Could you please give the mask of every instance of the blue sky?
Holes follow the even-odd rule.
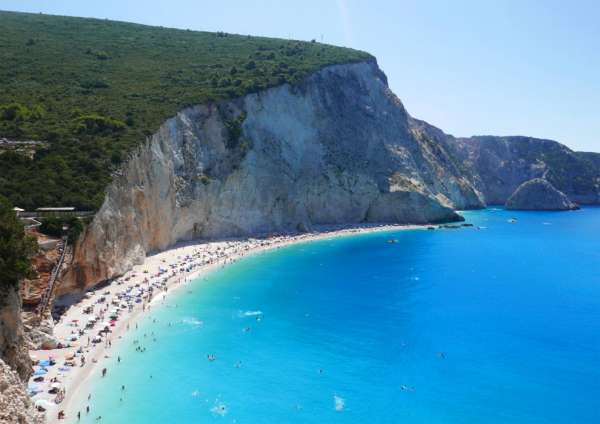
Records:
[[[171,0],[167,1],[121,0],[86,1],[78,0],[0,0],[0,9],[105,18],[174,27],[309,40],[313,38],[329,43],[354,47],[374,54],[388,77],[392,89],[402,100],[410,113],[458,136],[478,134],[511,135],[516,134],[555,139],[577,150],[600,151],[600,2],[581,0],[568,1],[546,0],[481,0],[477,1],[455,0],[406,1],[312,0],[292,1],[252,0]]]

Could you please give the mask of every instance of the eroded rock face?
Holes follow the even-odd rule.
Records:
[[[23,325],[21,318],[21,301],[19,295],[18,288],[11,286],[2,286],[0,289],[0,357],[6,364],[14,369],[23,381],[27,381],[33,371],[30,357],[25,343]]]
[[[26,344],[30,350],[41,350],[56,349],[60,341],[55,337],[53,332],[54,328],[54,323],[51,317],[47,316],[42,319],[35,313],[24,313],[23,315],[25,339]]]
[[[1,286],[0,291],[0,423],[35,424],[43,422],[43,417],[35,412],[26,391],[26,383],[33,371],[31,362],[25,342],[21,312],[21,302],[17,286]]]
[[[315,225],[369,222],[420,223],[459,220],[453,208],[483,207],[481,195],[462,174],[443,144],[433,143],[411,127],[409,116],[398,98],[389,90],[385,76],[373,62],[328,67],[311,76],[298,86],[284,85],[229,102],[186,109],[165,123],[155,135],[132,155],[107,191],[105,202],[77,246],[73,266],[62,287],[62,292],[83,288],[125,272],[150,252],[164,249],[180,240],[247,235],[280,231],[309,230]]]
[[[26,391],[24,383],[20,379],[18,374],[0,358],[0,423],[15,424],[41,424],[45,421],[43,415],[36,412],[32,403]]]
[[[537,178],[528,181],[520,185],[517,189],[509,198],[506,203],[507,209],[520,210],[549,210],[553,211],[570,210],[578,209],[577,205],[570,201],[568,197],[562,192],[553,187],[546,179]]]
[[[575,152],[555,141],[519,136],[498,137],[494,136],[477,136],[466,138],[455,138],[423,121],[412,120],[413,126],[436,142],[444,146],[457,160],[462,175],[470,181],[488,205],[494,204],[503,205],[521,184],[532,179],[543,178],[554,187],[568,196],[571,200],[580,204],[600,204],[600,154]]]

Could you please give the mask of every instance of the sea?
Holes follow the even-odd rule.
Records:
[[[83,423],[161,424],[166,423],[535,423],[600,423],[600,207],[570,212],[517,212],[496,208],[462,213],[471,227],[380,232],[302,243],[254,255],[199,278],[160,302],[119,341],[114,341],[111,355],[77,394]],[[100,377],[100,368],[107,367],[107,376]]]

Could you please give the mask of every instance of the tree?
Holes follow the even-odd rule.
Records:
[[[0,287],[16,286],[21,279],[30,275],[31,271],[30,257],[37,249],[37,244],[34,238],[26,235],[23,226],[18,219],[10,204],[6,198],[0,196]]]

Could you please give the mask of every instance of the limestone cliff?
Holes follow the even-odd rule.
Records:
[[[575,152],[555,141],[518,136],[505,137],[487,136],[476,136],[468,138],[456,138],[447,134],[423,121],[413,120],[413,126],[436,142],[444,146],[459,162],[462,175],[469,180],[481,195],[486,204],[498,204],[503,205],[521,184],[534,178],[543,178],[572,201],[581,204],[600,204],[600,159],[598,154]]]
[[[19,294],[18,288],[13,286],[0,286],[0,358],[9,366],[14,369],[23,381],[27,380],[33,371],[25,341],[23,325],[21,317],[21,300]]]
[[[295,86],[284,85],[228,102],[196,106],[182,111],[168,121],[142,146],[133,153],[109,188],[103,205],[81,238],[76,250],[74,265],[61,291],[88,286],[123,273],[150,252],[163,249],[180,240],[234,236],[281,231],[310,230],[314,225],[369,222],[422,223],[457,220],[461,218],[452,209],[484,206],[480,195],[463,175],[444,146],[425,137],[411,126],[411,119],[400,101],[388,88],[386,78],[374,61],[326,67]]]
[[[26,391],[26,383],[32,372],[32,366],[25,341],[23,325],[21,318],[21,302],[17,286],[1,286],[0,291],[0,423],[34,424],[43,422],[43,417],[36,413],[28,395]]]
[[[25,389],[25,387],[18,374],[0,358],[0,423],[13,424],[41,424],[45,421],[43,416],[36,411]]]

